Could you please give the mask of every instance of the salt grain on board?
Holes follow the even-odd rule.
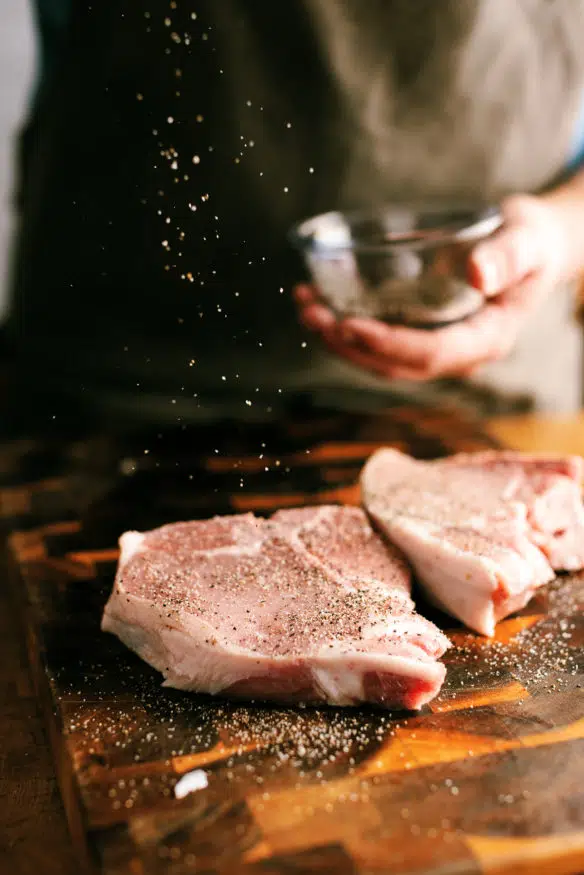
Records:
[[[208,779],[205,771],[198,769],[187,773],[181,777],[174,787],[174,794],[177,799],[182,799],[194,792],[204,789],[208,786]]]

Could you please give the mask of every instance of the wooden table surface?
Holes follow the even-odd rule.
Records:
[[[0,871],[18,875],[32,873],[36,875],[67,875],[79,872],[79,866],[73,855],[56,783],[52,760],[35,693],[31,685],[23,639],[7,589],[4,585],[0,590],[0,666],[1,690],[0,737],[3,741],[0,753],[0,799],[10,799],[10,805],[0,804]],[[526,450],[541,450],[584,453],[584,415],[561,420],[532,417],[489,422],[488,431],[507,445]],[[526,865],[518,865],[515,871],[528,873],[547,872],[572,874],[577,872],[568,835],[565,841],[565,868],[537,869],[528,861],[530,847],[526,844]],[[490,871],[494,874],[508,869],[497,868],[496,858]]]
[[[567,417],[540,416],[534,415],[491,420],[487,425],[487,430],[497,439],[507,446],[528,452],[542,452],[551,451],[572,454],[584,455],[584,412]]]

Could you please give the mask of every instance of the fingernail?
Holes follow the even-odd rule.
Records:
[[[493,254],[490,250],[490,248],[485,248],[476,251],[473,259],[476,270],[477,270],[481,289],[484,293],[489,294],[496,293],[499,289],[499,273],[496,261]]]

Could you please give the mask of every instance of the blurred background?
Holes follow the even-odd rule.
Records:
[[[35,51],[31,12],[27,0],[3,0],[0,24],[0,323],[6,309],[6,283],[8,263],[8,252],[12,223],[11,199],[13,178],[14,138],[26,109],[35,61]]]

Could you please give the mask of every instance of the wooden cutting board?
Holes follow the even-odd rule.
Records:
[[[87,868],[110,875],[202,875],[283,875],[287,873],[465,875],[472,873],[576,875],[584,870],[584,576],[565,576],[543,592],[520,614],[502,623],[493,643],[467,633],[442,616],[431,614],[456,644],[447,655],[448,677],[441,695],[420,714],[390,714],[371,709],[285,708],[237,705],[160,688],[159,676],[98,627],[103,606],[112,585],[118,535],[126,528],[145,528],[175,519],[246,510],[266,512],[307,501],[358,501],[355,480],[364,458],[379,445],[390,444],[426,458],[489,446],[492,441],[455,415],[402,408],[374,417],[301,417],[273,427],[228,427],[140,437],[122,444],[101,438],[11,445],[0,454],[0,511],[11,533],[10,550],[36,686],[44,711],[72,836]],[[193,771],[202,787],[184,798],[176,799],[176,781]]]

